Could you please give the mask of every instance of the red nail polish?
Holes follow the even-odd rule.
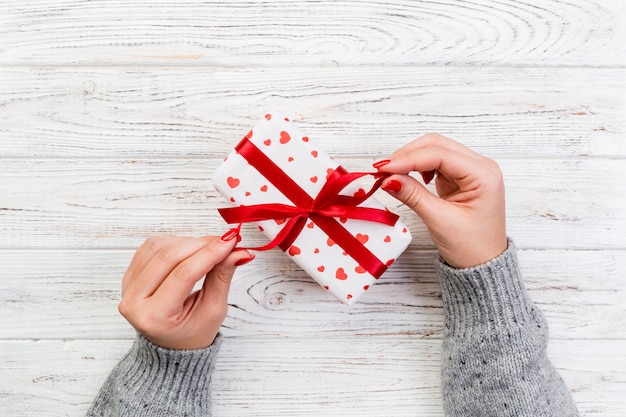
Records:
[[[235,262],[235,266],[241,266],[246,264],[252,261],[255,257],[255,255],[254,254],[250,254],[252,255],[248,258],[244,258],[239,260]]]
[[[222,241],[229,241],[239,236],[239,228],[232,228],[222,235],[221,238]]]
[[[421,175],[425,184],[429,184],[435,176],[435,170],[431,171],[422,172]]]
[[[381,187],[384,190],[388,192],[394,193],[398,193],[401,189],[402,186],[400,182],[392,179],[385,184]]]
[[[383,159],[385,160],[381,160],[374,163],[371,165],[375,168],[378,169],[390,163],[390,160],[388,159]]]

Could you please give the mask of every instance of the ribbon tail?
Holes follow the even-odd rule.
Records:
[[[297,215],[302,214],[305,210],[295,207],[283,204],[274,203],[272,204],[261,204],[249,206],[244,206],[224,208],[219,208],[218,211],[220,214],[228,224],[252,222],[261,220],[282,219],[293,217]]]
[[[242,247],[242,249],[257,251],[265,251],[270,250],[276,247],[280,247],[285,252],[295,240],[303,228],[306,223],[306,217],[299,215],[301,216],[292,217],[272,240],[265,245],[254,247]]]

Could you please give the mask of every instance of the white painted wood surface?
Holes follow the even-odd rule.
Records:
[[[214,209],[225,204],[210,186],[211,172],[240,137],[267,111],[287,112],[317,143],[351,169],[367,169],[370,163],[426,131],[440,131],[499,161],[506,178],[509,234],[516,240],[528,289],[551,325],[550,355],[585,416],[626,416],[626,194],[626,3],[620,0],[521,1],[251,1],[64,1],[4,0],[0,8],[0,416],[81,416],[109,371],[130,345],[134,332],[116,312],[121,276],[135,248],[148,236],[163,233],[197,235],[223,232],[226,228]],[[213,397],[217,416],[353,416],[357,415],[442,416],[439,374],[442,315],[440,293],[432,265],[434,249],[421,222],[383,193],[380,197],[402,215],[416,238],[407,252],[353,308],[338,304],[279,252],[261,253],[256,261],[239,269],[230,296],[231,308],[223,330],[227,337],[217,366]],[[253,228],[245,228],[245,238],[254,243],[262,240]]]

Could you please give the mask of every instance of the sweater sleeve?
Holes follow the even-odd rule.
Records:
[[[546,355],[548,329],[546,320],[529,298],[523,284],[519,270],[516,249],[513,242],[509,240],[509,247],[503,254],[488,263],[469,269],[456,269],[449,266],[441,259],[436,260],[436,269],[441,284],[445,318],[445,328],[442,363],[442,381],[444,409],[448,417],[464,416],[568,417],[579,415],[568,389]]]
[[[130,350],[115,367],[108,377],[87,413],[87,417],[124,416],[142,417],[179,416],[211,416],[209,385],[221,339],[219,334],[211,346],[204,349],[194,350],[170,350],[155,345],[139,334]]]

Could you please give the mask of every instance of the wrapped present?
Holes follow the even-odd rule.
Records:
[[[349,173],[303,134],[288,119],[268,114],[262,122],[251,130],[217,169],[213,178],[215,188],[235,206],[219,210],[227,223],[255,222],[260,230],[270,239],[270,243],[261,247],[248,249],[264,250],[278,246],[323,287],[343,303],[352,304],[371,286],[406,248],[411,240],[411,235],[403,223],[372,196],[382,181],[383,174],[376,173]],[[367,175],[378,177],[375,184],[369,191],[354,180]]]

